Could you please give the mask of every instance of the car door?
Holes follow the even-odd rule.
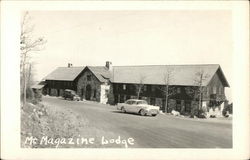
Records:
[[[136,101],[132,101],[130,105],[130,111],[134,113],[137,113],[137,102]]]
[[[130,112],[130,105],[131,101],[126,101],[124,104],[124,109],[128,112]]]

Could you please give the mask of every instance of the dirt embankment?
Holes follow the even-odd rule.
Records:
[[[123,140],[116,139],[114,143],[104,143],[111,138],[116,136],[116,134],[110,131],[106,131],[102,129],[99,129],[89,123],[89,121],[81,115],[78,114],[69,109],[65,110],[55,106],[45,106],[40,103],[36,105],[30,104],[32,103],[28,103],[21,109],[21,147],[34,148],[84,148],[86,147],[91,148],[114,147],[126,147],[126,144],[121,141]]]

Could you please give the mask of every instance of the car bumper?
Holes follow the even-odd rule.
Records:
[[[151,110],[150,110],[146,113],[149,115],[154,115],[159,114],[159,110],[153,109]]]

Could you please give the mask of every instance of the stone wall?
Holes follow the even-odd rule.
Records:
[[[81,98],[82,99],[86,99],[86,94],[87,90],[86,89],[88,85],[89,85],[91,89],[90,96],[90,100],[96,101],[100,102],[101,86],[100,88],[101,83],[99,81],[95,76],[96,75],[94,75],[88,70],[86,70],[83,74],[78,80],[77,85],[77,93]],[[91,76],[91,80],[88,81],[87,78],[88,74],[89,75]]]

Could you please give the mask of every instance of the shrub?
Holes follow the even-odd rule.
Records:
[[[203,109],[199,109],[196,107],[192,107],[191,112],[191,113],[190,117],[193,118],[196,116],[196,117],[201,118],[206,118],[206,114],[204,110]]]
[[[193,106],[191,110],[191,116],[189,117],[193,118],[195,118],[193,117],[198,115],[198,108],[197,108]]]
[[[41,101],[42,99],[42,91],[41,90],[37,90],[35,91],[34,92],[34,99],[38,100],[36,101]]]
[[[233,112],[233,103],[226,105],[223,110],[222,112],[223,116],[226,116],[228,111],[229,114],[232,114]]]

